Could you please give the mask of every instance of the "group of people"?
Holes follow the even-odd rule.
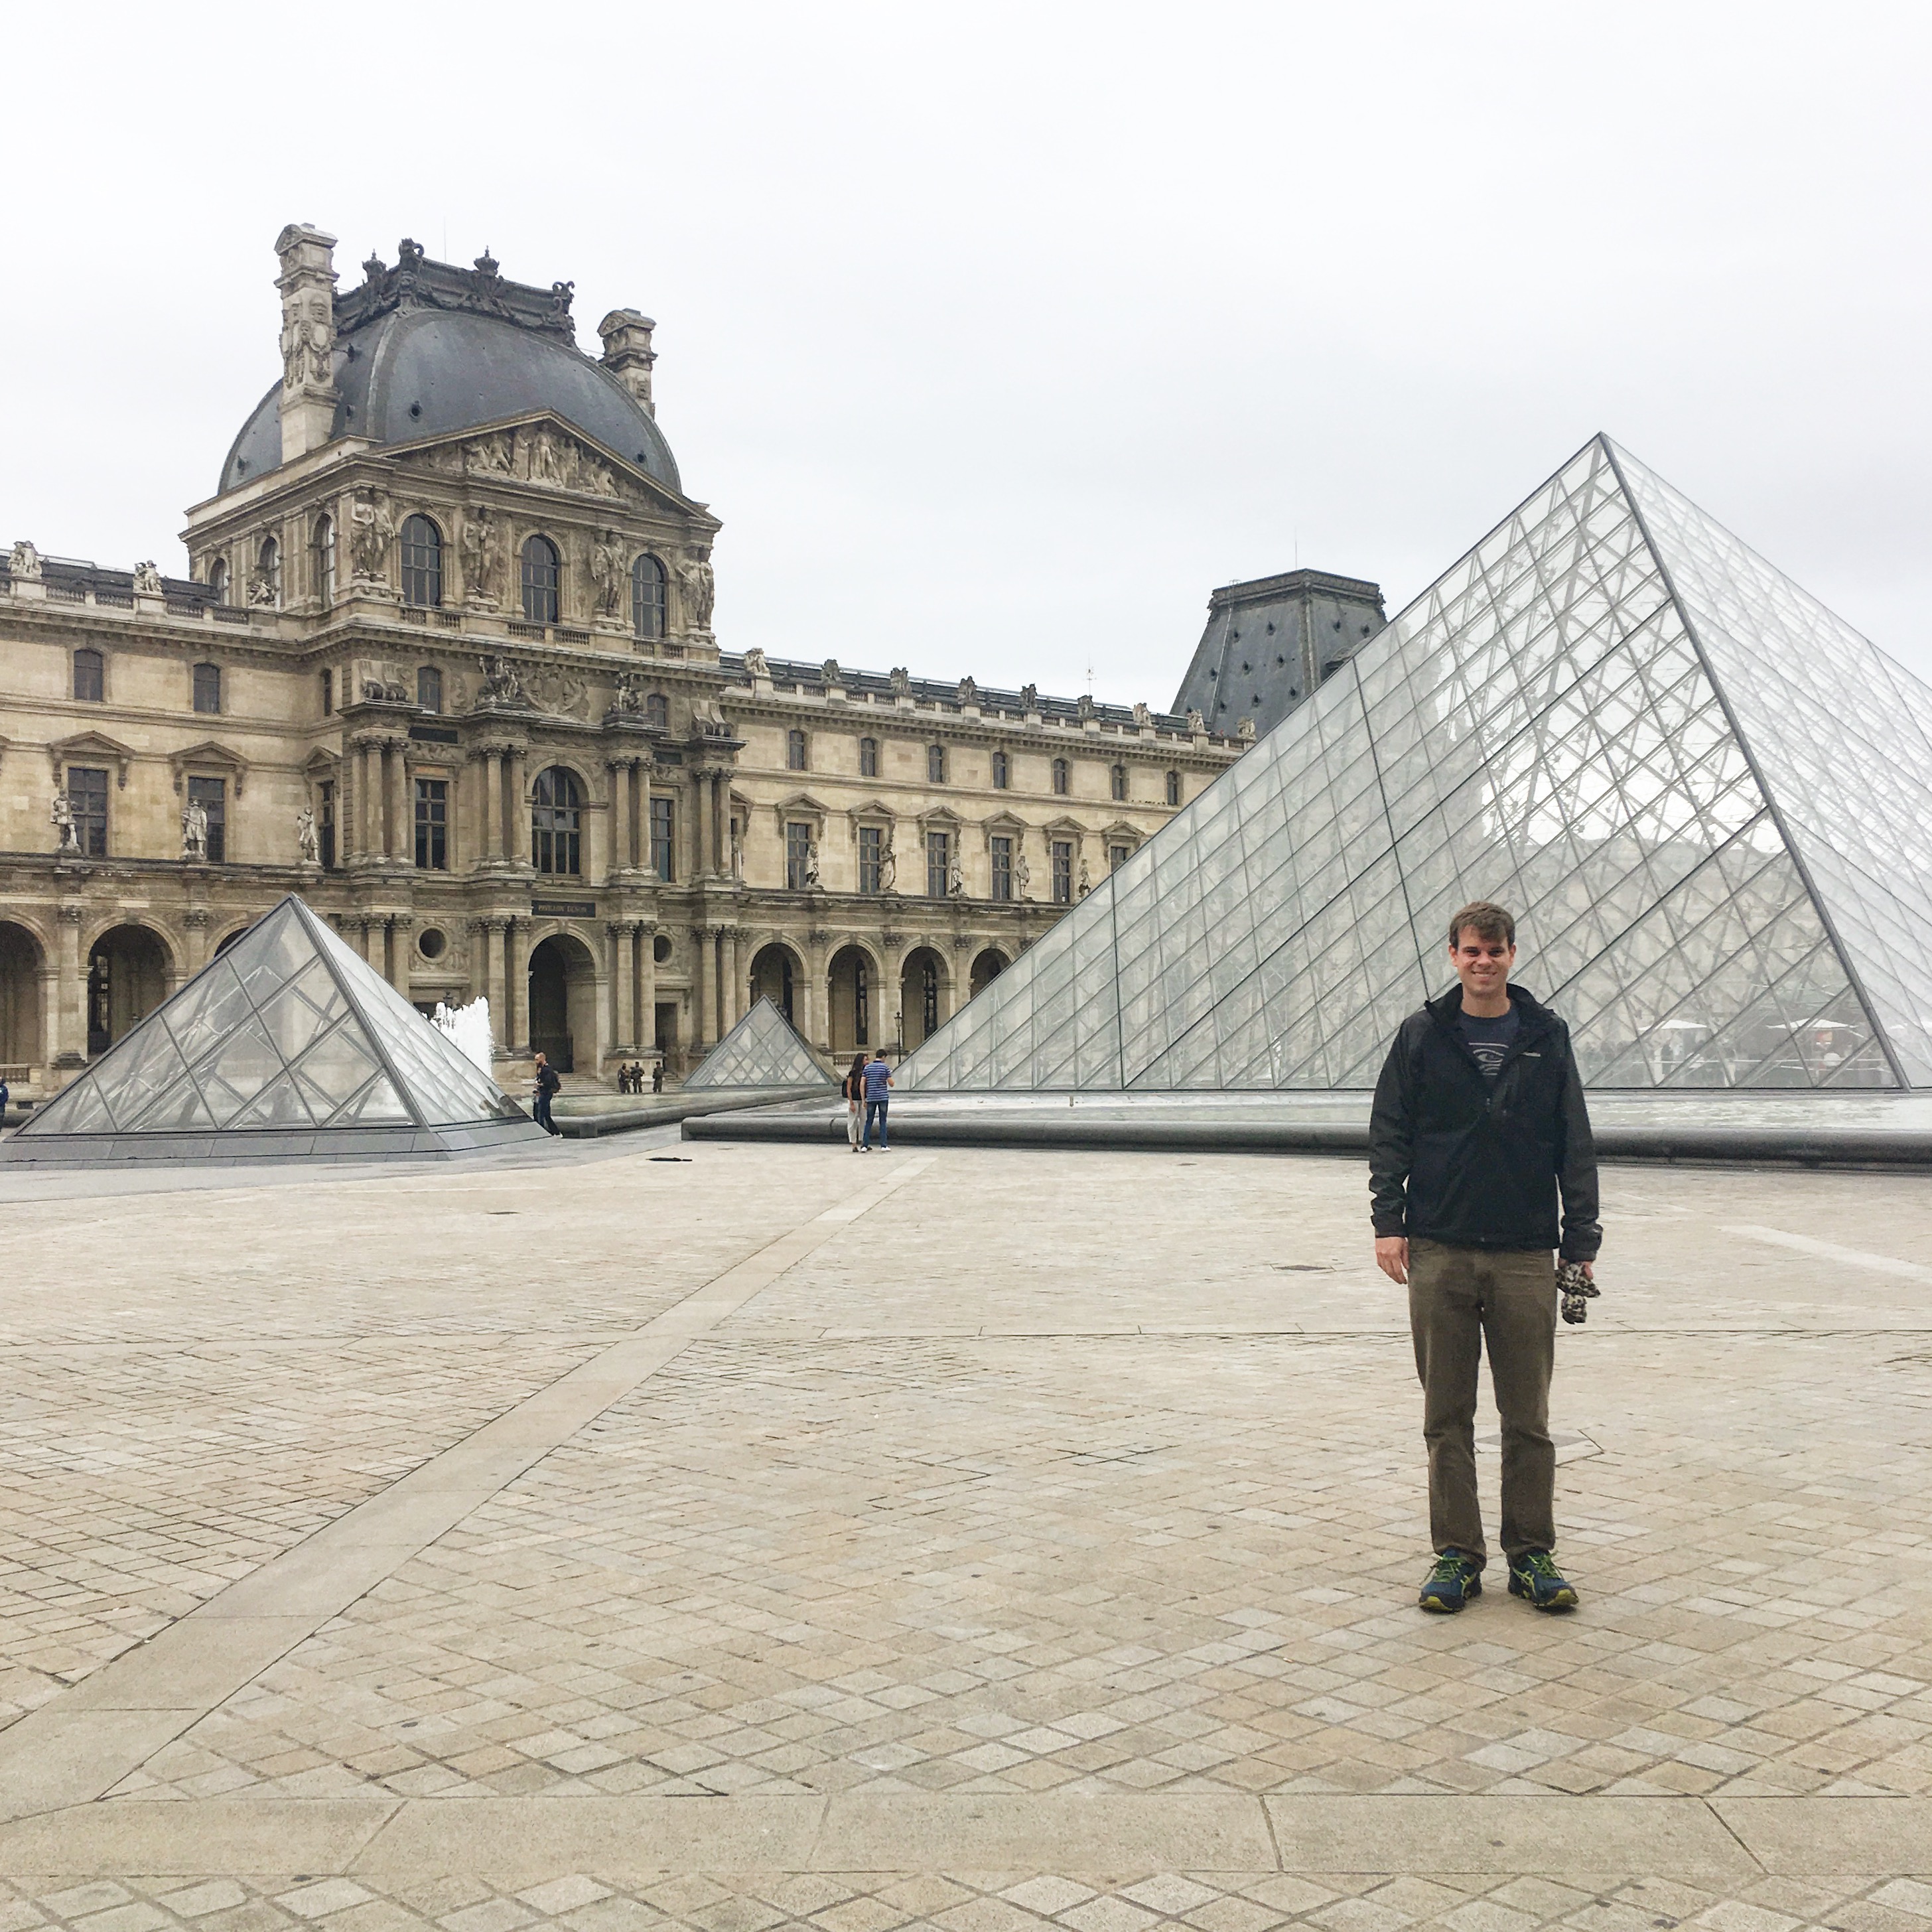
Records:
[[[635,1062],[620,1067],[617,1078],[619,1092],[622,1094],[640,1095],[646,1090],[646,1070],[641,1063]],[[648,1074],[649,1090],[656,1094],[663,1090],[663,1066],[661,1060],[654,1063]]]
[[[862,1052],[856,1054],[841,1087],[848,1108],[848,1142],[854,1154],[871,1151],[872,1130],[876,1124],[880,1150],[888,1150],[887,1120],[890,1090],[894,1083],[883,1048],[868,1060]]]

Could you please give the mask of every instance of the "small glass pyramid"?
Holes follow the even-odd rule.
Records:
[[[19,1160],[278,1159],[314,1151],[346,1158],[382,1152],[441,1153],[542,1132],[499,1088],[294,895],[285,898],[24,1124],[4,1151]]]
[[[1585,1080],[1604,1088],[1932,1087],[1932,692],[1651,472],[1598,436],[901,1066],[902,1090],[1349,1090],[1370,1087],[1402,1017],[1447,984],[1447,918],[1473,898],[1498,900],[1517,917],[1522,981],[1569,1021]]]
[[[770,998],[761,998],[716,1045],[684,1083],[684,1090],[820,1086],[831,1084],[824,1066]]]

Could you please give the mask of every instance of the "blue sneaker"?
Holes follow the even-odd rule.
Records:
[[[1476,1558],[1452,1546],[1439,1553],[1419,1595],[1420,1607],[1430,1612],[1447,1614],[1460,1612],[1468,1601],[1481,1594],[1480,1564]]]
[[[1550,1551],[1531,1549],[1508,1559],[1510,1594],[1528,1600],[1536,1610],[1546,1612],[1567,1611],[1579,1606],[1579,1593],[1558,1570]]]

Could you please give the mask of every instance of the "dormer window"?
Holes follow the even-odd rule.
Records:
[[[225,604],[228,601],[229,572],[225,560],[217,558],[210,566],[207,580],[215,604]]]
[[[560,561],[557,548],[548,538],[536,534],[526,540],[521,553],[521,588],[524,616],[526,622],[548,626],[560,622]]]
[[[332,518],[326,514],[317,519],[313,537],[317,592],[325,608],[333,604],[336,590],[335,532]]]
[[[436,525],[425,516],[415,513],[404,520],[400,532],[403,598],[405,604],[418,608],[436,608],[441,606],[442,587],[442,536]]]
[[[660,640],[665,633],[666,578],[664,566],[656,556],[644,553],[636,559],[632,568],[632,598],[634,634],[639,640]]]

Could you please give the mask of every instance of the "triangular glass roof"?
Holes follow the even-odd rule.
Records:
[[[288,896],[24,1124],[17,1138],[27,1142],[66,1136],[239,1135],[272,1130],[466,1126],[524,1118],[514,1102],[296,896]]]
[[[825,1068],[770,998],[761,998],[716,1045],[684,1083],[685,1090],[798,1087],[831,1084]]]
[[[1451,981],[1444,957],[1448,915],[1475,897],[1501,901],[1518,919],[1520,978],[1569,1020],[1585,1079],[1600,1088],[1932,1086],[1932,692],[1652,473],[1598,437],[905,1062],[902,1090],[1353,1089],[1371,1086],[1400,1018]]]

